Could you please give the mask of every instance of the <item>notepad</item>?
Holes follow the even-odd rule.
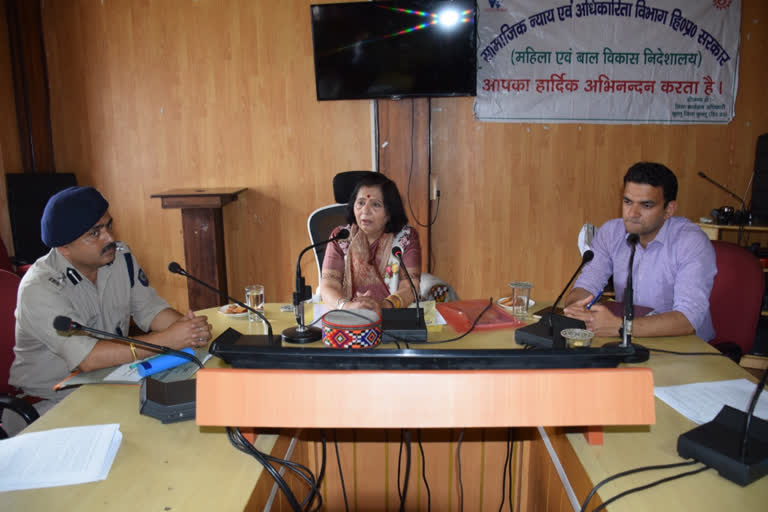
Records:
[[[5,440],[0,441],[0,492],[15,490],[43,488],[92,482],[106,479],[122,440],[119,423],[54,429],[46,431],[21,434]]]

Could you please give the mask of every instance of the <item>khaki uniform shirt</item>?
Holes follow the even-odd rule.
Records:
[[[52,388],[70,374],[90,352],[97,339],[86,335],[61,335],[53,327],[54,317],[64,315],[85,326],[127,336],[131,317],[142,330],[148,331],[155,316],[169,306],[149,284],[146,276],[127,246],[118,241],[115,261],[99,269],[96,285],[81,275],[67,259],[54,249],[36,261],[24,276],[20,284],[16,311],[15,358],[10,370],[9,383],[32,395],[59,401],[67,393],[56,393]]]

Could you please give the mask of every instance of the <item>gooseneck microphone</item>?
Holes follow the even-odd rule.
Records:
[[[744,198],[740,197],[730,190],[721,184],[715,181],[704,173],[700,171],[696,174],[702,178],[708,181],[719,188],[727,193],[736,199],[741,203],[742,207],[742,211],[745,211],[745,203]]]
[[[538,348],[553,349],[565,349],[565,341],[560,332],[566,328],[576,328],[585,329],[586,325],[583,321],[571,318],[555,313],[555,309],[569,287],[581,270],[583,266],[594,258],[594,252],[588,249],[582,256],[582,261],[553,305],[550,311],[542,314],[542,319],[535,323],[515,330],[515,341],[519,344]]]
[[[243,308],[254,313],[265,322],[268,328],[268,336],[272,339],[272,326],[265,316],[259,311],[249,306],[244,303],[233,298],[205,282],[190,274],[186,271],[176,262],[173,261],[168,264],[168,270],[173,273],[181,275],[207,288]]]
[[[416,305],[416,325],[418,326],[420,323],[420,317],[419,296],[418,292],[406,267],[403,261],[402,254],[402,249],[395,245],[392,249],[392,255],[396,257],[400,263],[400,267],[404,272],[410,285],[412,293],[413,293]]]
[[[630,259],[629,257],[627,280],[624,295],[624,311],[622,335],[622,340],[619,346],[624,347],[628,347],[631,342],[632,328],[634,315],[633,290],[633,264],[636,248],[639,238],[637,234],[631,233],[626,240],[631,248]]]
[[[549,322],[551,326],[552,323],[552,317],[555,313],[557,306],[568,289],[576,277],[580,272],[585,264],[591,261],[594,257],[594,252],[591,250],[586,250],[582,256],[582,260],[579,266],[570,279],[564,288],[561,293],[557,298],[552,307],[550,313]]]
[[[115,339],[142,346],[157,351],[183,358],[193,362],[203,369],[203,365],[199,359],[193,355],[176,349],[131,338],[85,326],[76,322],[72,321],[70,317],[62,316],[56,316],[53,322],[53,328],[60,332],[82,331],[98,335],[102,337],[101,339]]]
[[[305,315],[304,310],[304,302],[312,297],[311,287],[305,284],[305,280],[301,273],[300,265],[302,256],[308,251],[317,247],[339,240],[348,238],[350,234],[349,230],[342,228],[335,236],[308,246],[301,251],[297,259],[296,270],[296,286],[293,297],[294,312],[298,326],[285,329],[282,333],[282,339],[287,342],[292,343],[303,344],[316,341],[322,339],[322,330],[317,327],[305,325],[304,320]]]

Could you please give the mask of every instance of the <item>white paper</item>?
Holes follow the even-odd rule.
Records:
[[[0,492],[77,484],[102,480],[106,479],[122,440],[119,424],[109,424],[55,429],[41,432],[24,433],[0,442]]]
[[[140,376],[137,367],[131,368],[132,363],[126,363],[118,367],[106,376],[104,378],[104,382],[108,382],[112,381],[123,382],[129,381],[138,383],[142,377]]]
[[[674,386],[656,387],[654,391],[656,397],[662,400],[681,414],[698,424],[706,423],[714,419],[725,404],[745,412],[756,389],[756,384],[746,379],[700,383]],[[768,420],[768,396],[762,392],[755,409],[755,416]]]

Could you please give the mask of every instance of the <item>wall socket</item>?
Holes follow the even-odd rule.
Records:
[[[438,186],[438,180],[437,176],[431,176],[430,191],[430,200],[437,200],[438,192],[439,191]]]

